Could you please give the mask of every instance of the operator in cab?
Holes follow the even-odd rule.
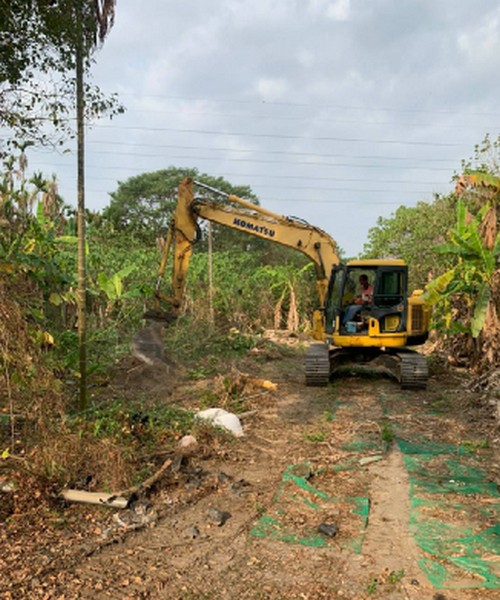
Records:
[[[362,273],[359,277],[359,290],[358,294],[354,299],[353,304],[347,307],[342,320],[342,324],[344,325],[348,322],[353,320],[356,315],[360,312],[363,306],[372,304],[373,300],[373,287],[369,282],[368,276]]]

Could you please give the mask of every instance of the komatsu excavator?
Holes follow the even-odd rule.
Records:
[[[168,232],[158,273],[155,294],[158,303],[163,300],[170,304],[174,316],[180,309],[184,293],[188,268],[193,246],[198,237],[199,219],[203,219],[254,235],[296,250],[306,255],[315,264],[318,299],[318,306],[312,317],[312,337],[317,341],[309,346],[305,359],[305,379],[307,385],[325,386],[336,371],[351,365],[385,372],[395,377],[405,389],[426,387],[428,376],[427,360],[423,356],[408,347],[421,344],[427,339],[429,326],[429,310],[424,301],[420,290],[408,294],[408,268],[402,260],[355,260],[340,264],[335,241],[324,231],[301,220],[276,214],[258,205],[190,179],[184,179],[178,187],[178,199]],[[160,290],[171,249],[173,254],[172,295],[166,295]],[[353,298],[360,278],[371,293],[358,299]],[[193,185],[210,193],[211,197],[194,197]]]

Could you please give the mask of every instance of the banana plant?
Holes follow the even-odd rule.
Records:
[[[108,300],[111,303],[121,299],[124,295],[123,288],[123,280],[135,270],[135,265],[129,265],[110,276],[103,272],[99,273],[97,276],[97,281],[101,290],[105,293]]]
[[[465,299],[472,314],[468,327],[473,337],[477,338],[482,330],[485,323],[489,305],[493,298],[492,290],[494,277],[498,270],[498,259],[500,255],[500,233],[496,234],[492,244],[486,243],[482,233],[482,228],[485,216],[491,207],[485,206],[474,218],[468,211],[463,201],[459,200],[457,204],[457,224],[449,233],[449,242],[435,248],[438,253],[455,257],[457,262],[454,267],[443,274],[428,285],[426,289],[426,299],[431,304],[441,304],[448,307],[451,296],[461,295]],[[448,311],[448,320],[450,315]]]
[[[500,177],[492,174],[481,171],[468,169],[465,173],[458,178],[455,189],[458,196],[463,195],[467,189],[474,188],[478,188],[488,189],[495,194],[500,194]]]

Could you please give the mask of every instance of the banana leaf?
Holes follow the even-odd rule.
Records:
[[[442,299],[443,295],[447,289],[450,283],[453,279],[455,275],[455,269],[451,269],[433,280],[426,287],[425,292],[423,297],[427,304],[433,305]]]
[[[465,176],[467,183],[472,186],[479,186],[492,188],[495,191],[500,192],[500,177],[479,171],[468,170]]]
[[[486,317],[488,305],[491,297],[491,290],[488,283],[484,282],[479,289],[474,308],[474,313],[471,322],[471,332],[473,337],[477,338],[481,331],[484,325]]]
[[[461,200],[457,201],[456,211],[457,217],[456,234],[460,237],[466,236],[469,225],[467,217],[468,213],[465,203]]]

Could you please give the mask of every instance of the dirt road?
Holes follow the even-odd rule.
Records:
[[[150,507],[138,501],[135,509],[115,512],[110,539],[120,543],[105,543],[85,558],[46,579],[46,598],[228,598],[367,599],[458,600],[499,598],[500,590],[498,519],[500,500],[498,492],[498,431],[492,408],[466,389],[461,375],[435,368],[427,392],[404,392],[390,379],[344,375],[324,389],[304,387],[300,351],[293,351],[271,360],[257,357],[245,359],[237,368],[278,384],[276,390],[255,395],[250,413],[242,419],[245,435],[209,450],[201,445],[178,463],[169,481],[159,488]],[[170,400],[183,406],[196,401],[192,382],[179,383]]]

